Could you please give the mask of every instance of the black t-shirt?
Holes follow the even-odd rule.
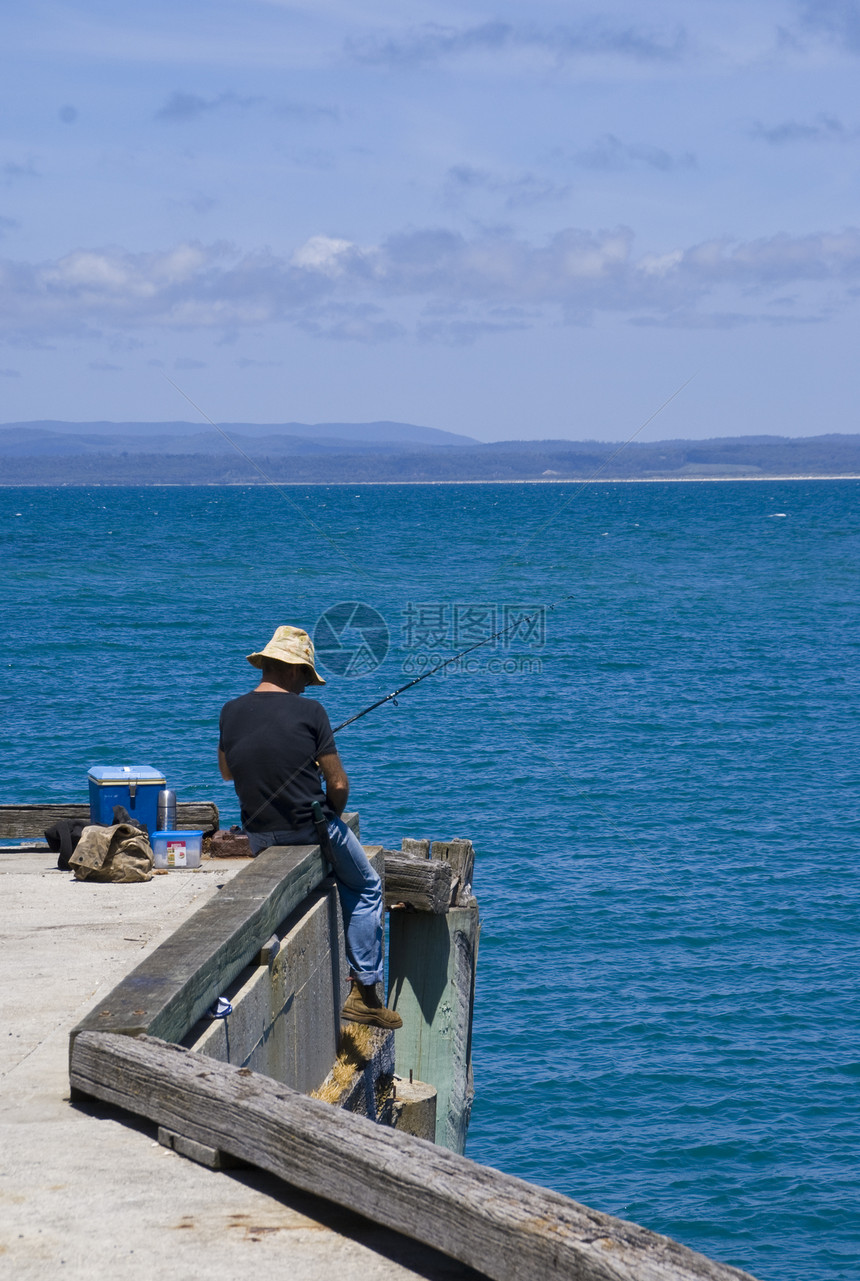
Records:
[[[333,814],[327,805],[320,775],[315,762],[321,756],[337,752],[325,707],[315,700],[284,692],[250,692],[225,704],[220,715],[220,747],[226,758],[241,805],[242,824],[248,832],[287,830],[306,833],[313,840],[311,803],[319,800],[328,818]]]

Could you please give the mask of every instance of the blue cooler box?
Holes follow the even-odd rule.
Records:
[[[102,825],[113,825],[113,808],[121,804],[134,820],[145,825],[150,836],[157,830],[157,800],[159,792],[166,786],[166,780],[160,771],[147,766],[95,766],[88,771],[90,809],[90,823]]]

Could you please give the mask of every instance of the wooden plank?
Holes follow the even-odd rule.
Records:
[[[324,1197],[473,1266],[493,1281],[714,1281],[752,1281],[748,1274],[710,1260],[665,1237],[471,1161],[418,1138],[380,1126],[297,1093],[272,1080],[152,1039],[83,1032],[74,1043],[70,1076],[73,1089],[140,1115],[191,1141],[259,1167],[301,1189]]]
[[[393,1087],[394,1102],[393,1107],[393,1126],[400,1131],[435,1143],[437,1096],[435,1088],[425,1082],[404,1080],[396,1076]]]
[[[246,1164],[221,1152],[159,1126],[158,1131],[158,1141],[160,1145],[170,1149],[187,1158],[210,1169],[216,1170],[244,1168]]]
[[[0,838],[7,839],[37,837],[43,837],[46,830],[62,820],[74,821],[82,819],[89,820],[90,810],[89,804],[32,804],[0,806]],[[217,806],[211,802],[177,802],[177,827],[181,830],[203,830],[205,836],[219,829],[219,815]]]
[[[388,1005],[402,1015],[403,1027],[395,1034],[396,1074],[407,1079],[411,1075],[437,1088],[436,1143],[460,1153],[464,1150],[474,1092],[471,1071],[471,1036],[479,920],[477,906],[470,908],[454,908],[442,917],[423,913],[393,912],[390,917]]]
[[[446,912],[451,904],[454,872],[449,862],[411,857],[385,849],[385,907],[390,908],[396,904],[404,903],[418,910],[438,914]]]
[[[0,805],[0,838],[8,839],[23,838],[44,838],[44,831],[63,819],[71,821],[82,818],[89,818],[89,805],[32,805]]]

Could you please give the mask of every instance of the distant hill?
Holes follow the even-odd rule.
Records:
[[[404,423],[224,424],[224,433],[189,423],[72,423],[49,421],[0,425],[0,485],[89,485],[278,483],[282,484],[620,479],[679,479],[787,476],[860,476],[860,435],[823,435],[810,437],[746,436],[694,441],[676,440],[626,444],[568,440],[512,441],[483,444],[465,436]]]
[[[197,422],[67,422],[60,419],[0,424],[0,457],[86,454],[91,453],[162,453],[210,454],[227,452],[234,448],[216,428]],[[473,438],[430,427],[390,421],[378,421],[365,423],[271,424],[239,423],[218,424],[230,439],[254,452],[305,453],[373,449],[404,449],[477,446],[479,442]]]

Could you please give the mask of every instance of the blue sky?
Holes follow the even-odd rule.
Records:
[[[173,420],[194,415],[162,375],[166,372],[217,421],[408,421],[489,438],[625,439],[688,378],[694,378],[639,438],[857,432],[860,256],[860,0],[654,0],[650,3],[371,3],[191,0],[130,5],[123,0],[6,0],[0,21],[0,421],[39,419]]]

